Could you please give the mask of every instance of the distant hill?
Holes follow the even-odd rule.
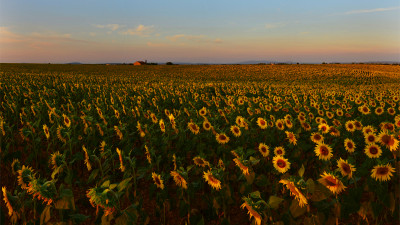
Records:
[[[68,64],[83,64],[80,62],[71,62],[69,63],[65,63]]]

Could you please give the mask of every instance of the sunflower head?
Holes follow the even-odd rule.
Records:
[[[30,167],[26,167],[24,164],[20,170],[18,170],[18,183],[21,187],[23,189],[28,189],[28,186],[31,181],[35,179],[35,175],[32,168]]]
[[[219,133],[221,134],[216,134],[216,139],[219,144],[224,144],[228,143],[230,139],[228,139],[230,138],[223,133]]]
[[[346,188],[341,181],[341,180],[336,177],[332,174],[325,172],[321,175],[321,178],[317,181],[322,184],[329,189],[332,193],[337,194],[338,194],[346,189]]]
[[[209,162],[199,156],[197,156],[193,158],[194,163],[198,166],[201,167],[205,168],[206,166],[210,166]]]
[[[355,150],[356,146],[354,142],[355,141],[353,141],[350,139],[346,138],[344,142],[344,146],[346,150],[350,153],[353,153]]]
[[[332,149],[329,145],[322,143],[324,142],[319,142],[321,143],[318,143],[314,151],[315,151],[316,155],[318,156],[320,160],[327,160],[331,159],[333,155],[332,153]]]
[[[276,170],[281,173],[284,173],[290,169],[290,162],[282,156],[278,155],[277,155],[273,157],[273,164]]]
[[[259,152],[261,153],[263,157],[267,157],[269,154],[269,146],[265,145],[264,143],[260,143],[258,147]]]
[[[206,172],[204,170],[203,175],[203,177],[210,186],[218,191],[219,190],[221,189],[221,182],[215,175],[212,171],[213,170],[210,170]]]
[[[18,159],[14,159],[11,165],[11,170],[13,175],[16,175],[21,168],[21,164],[19,160]]]
[[[381,148],[377,145],[373,143],[374,144],[370,144],[365,147],[364,151],[366,155],[370,158],[379,158],[381,156],[382,152]]]
[[[356,170],[353,165],[347,162],[347,160],[343,160],[341,157],[337,162],[337,165],[339,170],[343,176],[347,176],[349,180],[351,177],[352,179],[353,172]]]
[[[393,168],[389,163],[385,165],[376,165],[371,171],[371,177],[378,181],[378,180],[382,182],[382,181],[386,181],[390,180],[393,175],[392,173],[395,172],[395,168]]]
[[[164,189],[163,179],[162,181],[161,175],[157,174],[154,172],[153,171],[152,176],[154,183],[158,188],[163,189]]]

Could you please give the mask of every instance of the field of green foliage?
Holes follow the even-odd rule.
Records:
[[[74,65],[0,64],[0,122],[1,224],[193,224],[396,224],[400,223],[399,213],[400,191],[399,183],[400,155],[400,66],[388,65],[173,65],[142,66],[122,65]]]

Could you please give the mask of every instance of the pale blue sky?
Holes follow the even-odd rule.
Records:
[[[170,61],[232,63],[250,60],[267,60],[304,62],[341,61],[346,62],[391,60],[400,61],[400,1],[346,1],[340,0],[318,1],[239,1],[232,0],[198,1],[177,0],[161,1],[66,1],[18,0],[10,1],[0,0],[0,62],[44,62],[61,63],[73,61],[88,63],[117,62],[129,62],[145,59],[156,62]]]

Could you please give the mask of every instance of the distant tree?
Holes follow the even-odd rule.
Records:
[[[171,62],[167,62],[166,65],[173,65],[173,63]]]

